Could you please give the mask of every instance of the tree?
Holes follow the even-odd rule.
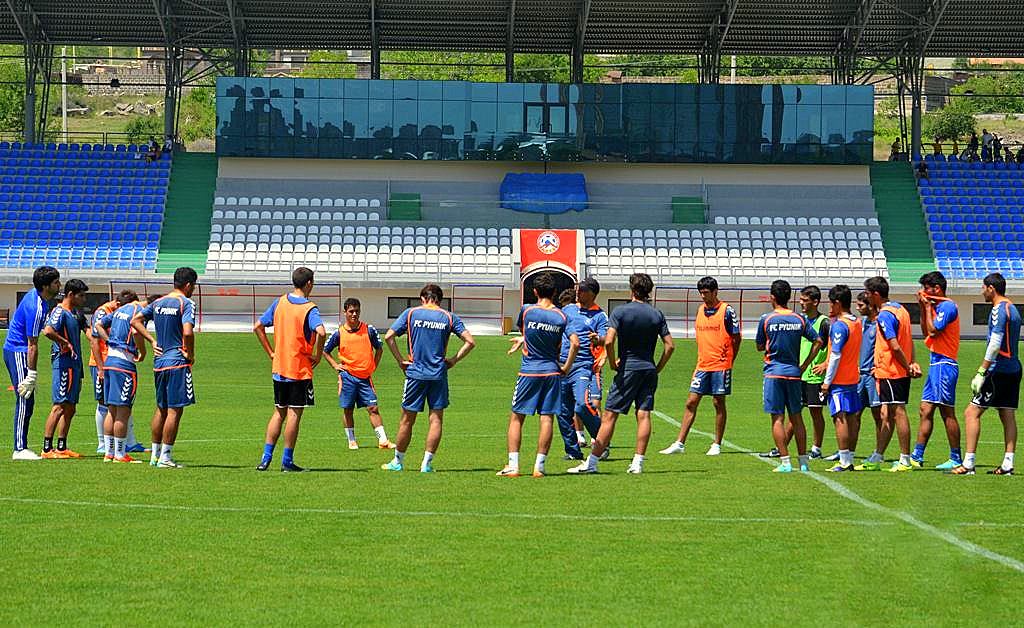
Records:
[[[924,137],[934,137],[940,140],[959,139],[967,136],[976,131],[976,121],[965,99],[959,99],[938,112],[924,117],[922,133]]]
[[[200,139],[214,138],[216,123],[216,109],[215,92],[213,88],[203,87],[190,89],[182,98],[181,107],[181,115],[179,123],[179,135],[183,141],[190,142]]]
[[[324,50],[311,52],[307,62],[297,76],[305,78],[356,78],[356,65],[349,63],[340,63],[350,61],[347,52],[343,50]]]
[[[125,127],[125,131],[128,136],[128,142],[138,144],[148,142],[150,138],[162,138],[164,135],[164,121],[163,116],[153,115],[138,116],[131,119]]]

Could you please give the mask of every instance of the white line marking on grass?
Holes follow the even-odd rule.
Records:
[[[812,524],[829,524],[873,527],[894,525],[890,523],[872,520],[800,518],[746,517],[713,517],[658,515],[590,515],[522,513],[511,512],[493,513],[466,511],[416,511],[310,508],[283,508],[173,505],[167,504],[123,503],[8,497],[0,497],[0,502],[43,505],[196,512],[292,514],[322,514],[352,517],[373,517],[388,516],[418,518],[427,517],[493,519],[548,520],[593,522],[692,523],[748,524],[759,523],[773,525],[783,523]]]
[[[955,524],[959,527],[969,527],[992,528],[1024,528],[1024,523],[1002,523],[978,521],[979,522],[959,522]]]
[[[864,507],[889,516],[904,522],[957,547],[965,552],[974,554],[993,561],[1024,574],[1024,562],[992,551],[918,519],[906,512],[890,508],[869,500],[854,492],[841,483],[814,472],[808,472],[802,474],[822,484],[839,495]],[[723,440],[722,445],[747,454],[771,465],[776,465],[769,459],[761,458],[751,450]],[[680,423],[673,418],[656,410],[652,412],[672,425],[679,427]],[[692,432],[713,439],[713,434],[692,428]]]

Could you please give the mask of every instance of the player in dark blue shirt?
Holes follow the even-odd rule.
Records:
[[[600,428],[601,400],[603,393],[602,371],[606,358],[604,343],[608,328],[608,317],[595,301],[601,285],[592,277],[586,277],[579,282],[576,290],[566,289],[558,299],[568,320],[560,357],[563,362],[567,359],[570,344],[568,336],[573,333],[577,335],[580,346],[572,371],[562,378],[562,406],[557,418],[558,427],[563,440],[566,459],[583,460],[582,449],[587,446],[585,430],[593,440]]]
[[[663,313],[648,303],[655,284],[645,273],[636,273],[630,276],[631,302],[617,307],[611,314],[605,345],[609,363],[616,374],[603,412],[601,426],[591,452],[586,461],[567,471],[574,474],[596,473],[599,459],[610,443],[618,416],[625,413],[635,404],[638,427],[635,453],[626,473],[641,474],[650,432],[650,414],[653,409],[659,374],[674,352],[674,344]],[[658,363],[654,364],[654,352],[659,337],[665,347]],[[618,358],[616,358],[616,340],[618,340]]]
[[[43,332],[51,341],[52,391],[52,407],[45,424],[42,457],[48,459],[82,458],[81,454],[67,448],[67,435],[78,404],[84,372],[81,345],[81,328],[78,310],[85,305],[88,286],[79,279],[71,279],[66,283],[63,300],[49,313]],[[56,449],[53,445],[54,432],[60,430]]]
[[[191,366],[195,363],[195,341],[196,305],[190,298],[194,291],[198,276],[195,270],[189,267],[179,267],[174,274],[174,290],[162,298],[151,302],[136,315],[144,322],[153,321],[156,333],[157,344],[162,352],[154,358],[153,368],[156,391],[156,409],[151,425],[152,443],[150,465],[162,468],[178,468],[182,466],[173,459],[172,452],[184,408],[196,402]]]
[[[34,407],[34,393],[37,379],[38,337],[42,330],[46,315],[46,302],[56,297],[61,287],[59,271],[49,266],[41,266],[33,272],[33,288],[29,290],[20,302],[10,322],[3,348],[4,360],[15,392],[13,453],[12,460],[39,460],[40,456],[28,448],[28,430]]]
[[[395,459],[381,466],[384,470],[403,471],[405,454],[410,441],[417,414],[423,410],[425,403],[429,410],[429,426],[421,472],[433,472],[432,462],[441,438],[444,409],[448,406],[449,396],[447,372],[468,355],[476,345],[473,337],[459,317],[441,308],[444,292],[435,284],[427,284],[420,292],[421,306],[408,309],[399,316],[386,333],[384,340],[396,361],[405,374],[401,418],[396,441]],[[447,358],[447,346],[451,334],[460,337],[464,343],[453,358]],[[403,356],[397,346],[396,337],[407,335],[407,355]]]
[[[526,415],[540,414],[540,427],[538,439],[538,449],[532,477],[542,477],[546,474],[545,463],[552,439],[554,417],[561,408],[561,377],[570,371],[579,349],[579,338],[574,332],[569,335],[569,350],[564,364],[560,362],[560,352],[568,318],[552,301],[556,292],[555,280],[550,273],[541,273],[534,279],[533,286],[536,304],[523,305],[517,322],[522,336],[513,340],[508,354],[522,353],[521,366],[513,396],[507,436],[508,452],[508,464],[496,475],[507,477],[519,477],[519,454],[523,423]]]
[[[1016,306],[1005,296],[1006,282],[1001,273],[991,273],[984,278],[982,294],[987,302],[993,304],[988,323],[988,343],[984,358],[971,382],[971,390],[975,395],[965,411],[966,452],[961,465],[951,470],[954,475],[973,475],[975,471],[976,451],[981,429],[981,417],[988,408],[996,409],[1003,425],[1005,448],[1004,458],[1001,464],[987,473],[995,475],[1013,475],[1017,431],[1015,413],[1018,405],[1022,371],[1022,366],[1018,356],[1021,328],[1021,316]]]

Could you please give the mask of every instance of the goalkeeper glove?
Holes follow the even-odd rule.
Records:
[[[971,379],[971,389],[974,394],[978,394],[983,386],[985,379],[985,370],[979,369],[975,376]]]
[[[34,370],[28,370],[26,376],[19,384],[17,390],[19,396],[26,399],[30,398],[34,393],[36,386],[37,372]]]

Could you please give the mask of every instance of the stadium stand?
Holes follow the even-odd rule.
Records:
[[[156,271],[165,274],[173,273],[179,266],[190,266],[200,273],[204,273],[211,228],[212,201],[217,180],[217,160],[215,155],[200,153],[180,153],[175,156],[173,170],[171,174]]]
[[[891,279],[897,282],[915,283],[922,274],[935,269],[935,260],[931,244],[929,240],[923,211],[910,164],[906,162],[876,162],[869,167],[875,206],[883,236],[883,243]]]
[[[920,181],[920,188],[939,269],[957,278],[977,279],[993,271],[999,271],[1009,278],[1024,278],[1024,266],[1021,259],[1024,254],[1024,172],[1014,163],[962,162],[954,159],[947,162],[929,155],[927,159],[930,177]]]
[[[30,144],[0,142],[0,259],[0,267],[25,269],[48,263],[70,269],[93,270],[151,270],[155,268],[171,162],[169,154],[155,163],[147,164],[139,147],[134,145],[92,144]]]

